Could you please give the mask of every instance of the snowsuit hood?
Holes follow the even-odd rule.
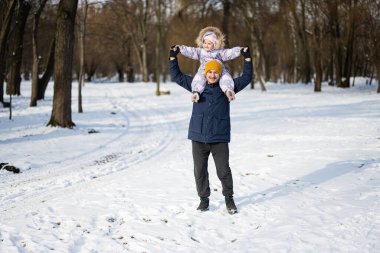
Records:
[[[225,37],[223,33],[221,32],[219,28],[211,26],[210,26],[203,28],[199,33],[199,34],[195,41],[198,47],[202,48],[203,43],[203,39],[205,35],[207,32],[211,32],[215,34],[217,38],[217,42],[215,48],[215,49],[219,49],[224,48],[225,44]]]

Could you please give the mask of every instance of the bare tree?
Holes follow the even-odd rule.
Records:
[[[41,89],[39,81],[41,80],[39,77],[39,67],[41,59],[41,57],[39,57],[38,50],[38,33],[39,27],[40,17],[44,8],[46,4],[47,0],[40,0],[35,2],[34,8],[32,12],[33,12],[32,45],[33,56],[32,75],[32,82],[31,97],[30,106],[32,107],[37,105],[37,103],[39,91]]]
[[[23,0],[19,0],[13,15],[12,30],[9,37],[9,44],[7,70],[7,93],[14,95],[20,95],[21,76],[20,72],[23,50],[23,43],[24,33],[26,22],[31,6],[30,2]]]
[[[94,70],[97,69],[101,71],[105,66],[103,65],[110,65],[107,70],[112,72],[115,68],[118,75],[118,82],[124,82],[124,76],[126,72],[128,82],[133,82],[134,78],[133,74],[134,70],[134,66],[132,64],[132,47],[130,35],[124,32],[122,26],[124,21],[121,17],[121,9],[116,9],[116,3],[109,3],[104,5],[102,9],[95,11],[96,9],[91,6],[89,10],[88,25],[88,39],[92,41],[86,47],[86,66],[90,67]],[[97,61],[101,57],[104,61]]]
[[[44,70],[42,77],[38,79],[38,89],[37,98],[38,100],[43,99],[44,99],[46,89],[50,80],[53,75],[54,70],[55,58],[55,38],[53,38],[50,44],[49,49],[49,53],[47,57],[47,62],[45,63]]]
[[[305,0],[287,0],[294,20],[296,32],[300,43],[301,55],[302,62],[301,63],[301,78],[304,83],[308,83],[311,81],[311,77],[312,71],[310,59],[310,52],[308,40],[306,18],[306,4]],[[298,7],[300,8],[300,11],[297,11]]]
[[[81,113],[83,112],[82,99],[82,87],[84,86],[85,78],[85,46],[86,26],[87,16],[88,4],[87,0],[81,0],[81,12],[79,16],[79,30],[78,28],[79,34],[79,60],[80,64],[79,69],[80,69],[79,73],[78,82],[78,112]]]
[[[137,60],[140,67],[140,71],[142,76],[142,80],[145,82],[149,82],[148,70],[147,55],[148,33],[148,22],[150,15],[151,9],[150,0],[133,0],[128,2],[121,0],[114,0],[112,5],[115,13],[122,21],[123,32],[129,36],[132,42],[133,47],[136,53]]]
[[[48,125],[53,126],[58,126],[66,128],[71,128],[76,125],[72,122],[71,107],[72,70],[73,60],[74,34],[75,20],[78,2],[78,0],[61,0],[59,3],[57,15],[56,39],[55,54],[54,81],[55,81],[54,88],[53,105],[52,114]]]
[[[41,78],[39,75],[39,70],[41,63],[42,57],[40,57],[38,50],[38,41],[39,27],[40,19],[42,12],[46,6],[47,0],[40,0],[35,3],[33,14],[32,48],[33,54],[32,77],[32,94],[30,100],[30,106],[37,106],[37,100],[45,98],[45,91],[48,85],[49,80],[53,74],[54,66],[54,54],[55,40],[53,37],[50,47],[48,56],[43,69],[43,74]]]
[[[342,84],[343,89],[344,88],[349,88],[350,86],[350,80],[352,69],[353,63],[354,45],[356,26],[356,16],[357,0],[349,0],[351,1],[347,1],[348,8],[347,13],[348,11],[348,22],[347,26],[348,32],[346,42],[346,54],[344,68],[343,72],[344,80]]]
[[[230,48],[231,44],[231,38],[230,40],[231,35],[230,30],[231,23],[232,9],[232,5],[231,0],[221,0],[223,11],[221,26],[221,30],[223,33],[225,37],[225,46],[226,48]],[[234,64],[231,63],[231,60],[230,62],[226,62],[224,63],[226,67],[228,67],[229,73],[230,71],[231,76],[234,76]]]
[[[268,60],[266,58],[266,51],[265,46],[263,40],[263,33],[262,33],[258,18],[262,13],[260,13],[261,10],[257,10],[258,6],[262,7],[262,5],[258,4],[258,1],[252,1],[246,0],[241,3],[240,10],[244,20],[249,33],[250,34],[253,63],[255,78],[259,83],[262,91],[266,91],[265,82],[262,72],[266,72],[267,68],[269,74],[269,68],[267,64]],[[252,82],[252,88],[254,88],[254,82]]]
[[[377,93],[380,93],[380,1],[370,1],[367,5],[367,13],[366,17],[369,19],[365,21],[368,26],[365,30],[367,32],[368,44],[370,58],[373,62],[377,77],[378,82],[378,86]]]
[[[331,42],[334,60],[334,64],[335,78],[337,87],[342,87],[342,59],[341,38],[340,25],[339,21],[338,6],[338,0],[330,0],[332,1],[328,1],[329,13],[329,20],[331,35]]]
[[[102,8],[98,8],[96,4],[88,4],[86,13],[86,24],[85,35],[83,43],[85,44],[84,57],[84,73],[87,75],[86,80],[87,82],[91,82],[96,74],[96,71],[107,63],[112,65],[112,59],[109,59],[108,54],[110,52],[114,52],[116,49],[115,44],[116,40],[110,40],[109,32],[114,32],[117,34],[117,28],[115,18],[111,19],[105,19],[105,18],[109,12],[109,9],[107,5],[103,6]],[[78,55],[80,55],[80,47],[78,51]],[[120,55],[119,51],[115,51]],[[79,60],[79,67],[80,65],[80,58]]]
[[[143,81],[148,81],[149,73],[153,73],[157,85],[156,94],[161,94],[160,87],[168,71],[165,53],[169,46],[175,44],[195,45],[194,40],[201,28],[211,25],[220,27],[227,36],[227,47],[251,45],[255,76],[264,91],[266,81],[281,81],[291,83],[299,81],[308,82],[313,78],[315,91],[321,91],[323,81],[330,81],[340,87],[350,87],[350,78],[360,75],[378,79],[380,74],[379,51],[379,1],[367,0],[273,0],[269,1],[261,0],[182,0],[178,1],[160,0],[111,0],[89,5],[85,33],[78,28],[78,44],[74,66],[80,82],[86,72],[87,81],[95,76],[110,77],[118,73],[119,81],[123,82],[126,73],[129,81],[133,81],[135,73],[141,74]],[[20,77],[15,70],[12,52],[16,52],[16,44],[8,40],[16,33],[15,26],[11,26],[11,34],[6,24],[15,24],[8,12],[15,17],[19,10],[17,3],[30,2],[33,6],[31,19],[24,36],[24,49],[21,70],[25,73],[32,73],[32,93],[30,105],[34,107],[43,96],[54,69],[54,56],[58,54],[55,43],[51,38],[55,28],[56,5],[43,0],[1,0],[0,13],[1,34],[0,41],[0,61],[1,101],[3,101],[5,72],[9,83],[16,84]],[[179,57],[182,69],[186,73],[193,74],[199,66],[199,62]],[[241,71],[241,66],[233,62],[225,64],[237,72]],[[78,88],[78,110],[80,110],[81,96],[82,84]],[[85,50],[81,51],[82,45],[81,41],[86,45]],[[81,40],[81,34],[87,35]],[[17,94],[16,88],[12,93]]]
[[[11,25],[12,15],[16,6],[16,0],[10,0],[6,3],[8,3],[8,7],[5,13],[0,32],[0,102],[4,104],[4,87],[5,71],[6,49],[8,36],[10,29]]]
[[[161,59],[160,53],[162,46],[161,47],[162,41],[162,0],[157,0],[155,4],[156,4],[156,19],[157,17],[156,24],[156,50],[155,48],[156,56],[156,73],[155,71],[156,79],[156,94],[157,96],[161,95],[160,86],[161,66],[160,58]]]
[[[319,8],[321,4],[320,0],[315,0],[310,3],[311,4],[310,11],[310,15],[313,19],[313,37],[312,35],[313,41],[312,46],[314,62],[314,70],[315,74],[314,87],[314,91],[317,92],[321,92],[322,84],[322,74],[321,51],[322,51],[321,44],[322,30],[322,26],[319,21],[321,17],[320,10],[320,8]]]

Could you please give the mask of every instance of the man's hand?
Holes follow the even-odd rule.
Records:
[[[174,45],[170,47],[170,60],[172,60],[177,57],[177,55],[180,51],[179,47],[176,45]]]

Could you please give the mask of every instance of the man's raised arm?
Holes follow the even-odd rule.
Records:
[[[242,90],[252,81],[253,77],[253,69],[249,46],[244,48],[242,48],[241,53],[244,58],[244,61],[243,72],[241,76],[233,79],[235,88],[234,87],[234,92],[237,93]]]
[[[179,52],[179,48],[173,45],[170,49],[169,65],[169,69],[171,77],[171,80],[175,82],[182,87],[191,92],[192,91],[191,84],[193,77],[186,75],[183,74],[180,69],[178,64],[177,55]]]

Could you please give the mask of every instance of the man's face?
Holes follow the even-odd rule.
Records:
[[[206,74],[206,79],[209,84],[213,84],[219,81],[220,76],[218,72],[214,70],[209,70]]]

